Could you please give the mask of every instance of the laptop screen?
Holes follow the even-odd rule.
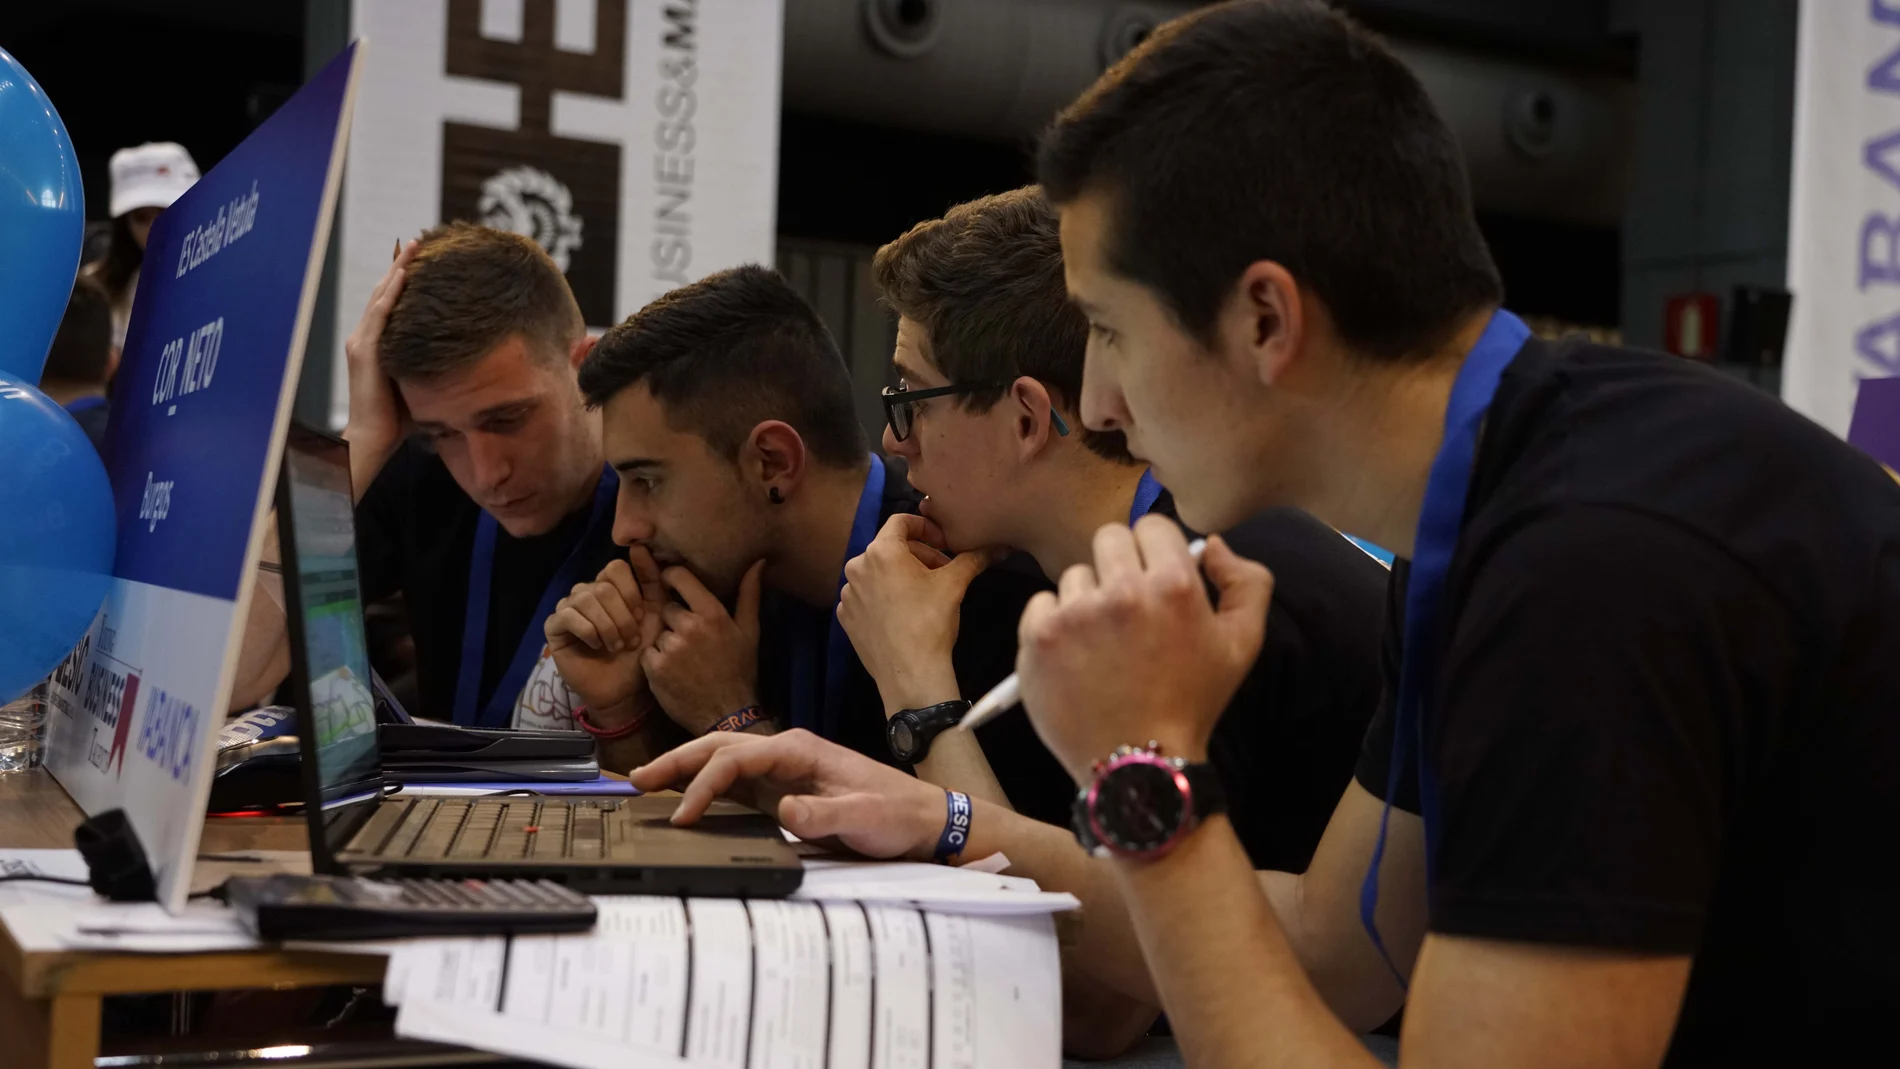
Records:
[[[314,733],[314,747],[305,746],[306,760],[315,755],[316,783],[324,810],[380,796],[381,778],[376,721],[356,557],[348,446],[339,440],[293,424],[285,451],[284,490],[289,518],[285,556],[287,570],[294,565],[296,590],[286,599],[297,616],[291,627],[292,642],[300,645],[301,663],[292,678],[304,689],[310,716],[306,729]]]

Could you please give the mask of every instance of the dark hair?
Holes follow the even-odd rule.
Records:
[[[1026,375],[1044,383],[1057,398],[1074,406],[1080,402],[1088,324],[1066,297],[1057,214],[1036,185],[956,205],[943,218],[920,223],[879,250],[873,262],[873,280],[885,304],[925,329],[930,360],[954,383],[1005,382]],[[1132,463],[1123,434],[1081,431],[1083,442],[1098,456]],[[985,411],[1003,397],[1006,385],[959,395],[964,403]]]
[[[664,294],[604,334],[581,365],[578,383],[590,406],[598,408],[621,391],[643,383],[666,408],[671,426],[701,435],[714,450],[734,460],[754,427],[765,420],[780,420],[795,428],[816,461],[832,467],[854,467],[863,461],[870,447],[854,412],[851,378],[834,339],[816,313],[775,271],[753,264],[722,271]]]
[[[129,212],[111,221],[105,253],[89,267],[109,298],[115,300],[123,295],[142,265],[144,250],[132,236],[129,219]]]
[[[113,325],[110,299],[102,286],[91,278],[82,275],[77,277],[64,314],[48,353],[42,377],[46,381],[85,384],[103,384],[107,377],[113,340]]]
[[[396,379],[432,377],[474,364],[513,335],[522,335],[539,354],[565,359],[570,345],[586,331],[583,317],[563,274],[536,242],[518,234],[463,222],[453,222],[426,231],[407,270],[402,291],[392,308],[377,347],[383,372]]]
[[[1256,260],[1278,261],[1326,305],[1343,340],[1366,356],[1395,359],[1442,345],[1462,317],[1501,300],[1501,281],[1475,221],[1460,150],[1417,79],[1374,35],[1318,0],[1234,0],[1166,22],[1057,117],[1039,146],[1039,174],[1050,198],[1060,205],[1099,191],[1109,206],[1105,253],[1112,270],[1157,292],[1184,328],[1206,342],[1217,314],[1240,274]]]

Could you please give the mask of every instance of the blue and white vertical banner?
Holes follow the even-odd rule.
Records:
[[[119,536],[112,583],[99,621],[54,679],[46,765],[88,814],[124,808],[155,870],[162,904],[176,912],[186,901],[212,777],[216,740],[232,688],[261,540],[270,508],[338,189],[349,121],[357,49],[353,47],[318,74],[161,216],[152,228],[118,378],[104,458],[116,500]]]
[[[1799,15],[1787,280],[1794,299],[1785,359],[1782,395],[1788,403],[1843,437],[1848,432],[1859,379],[1900,376],[1900,0],[1802,0]]]
[[[744,262],[770,263],[775,251],[783,0],[353,0],[353,33],[378,45],[365,61],[344,193],[336,339],[348,337],[399,241],[442,222],[467,219],[536,239],[565,274],[589,328],[604,330],[670,289]],[[347,365],[333,353],[332,423],[340,428],[347,419]]]

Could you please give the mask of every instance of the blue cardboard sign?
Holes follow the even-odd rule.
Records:
[[[120,371],[105,451],[119,525],[114,572],[102,612],[87,637],[50,681],[47,766],[86,813],[124,809],[155,871],[161,904],[176,912],[186,903],[214,766],[217,737],[234,684],[250,586],[244,579],[261,542],[260,524],[268,513],[341,175],[358,53],[354,46],[316,76],[160,217],[150,236]]]
[[[307,270],[324,204],[335,134],[355,51],[355,46],[324,69],[162,215],[151,229],[116,388],[104,459],[114,488],[119,528],[115,573],[120,578],[223,599],[235,599],[254,513],[278,422],[280,402],[295,385],[286,356],[299,329],[307,329],[306,291],[316,280]]]

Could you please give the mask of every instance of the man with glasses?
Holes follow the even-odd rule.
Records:
[[[893,360],[901,385],[885,391],[887,453],[907,461],[911,486],[924,495],[916,515],[894,515],[862,554],[846,564],[838,618],[884,698],[893,754],[934,784],[1005,804],[1046,822],[1066,823],[1073,792],[1050,792],[1047,781],[1064,779],[1042,745],[1005,750],[949,729],[980,692],[959,689],[953,665],[963,591],[995,546],[1022,550],[1051,578],[1090,560],[1093,536],[1105,524],[1130,524],[1148,512],[1173,516],[1173,500],[1148,467],[1131,456],[1121,433],[1081,429],[1077,416],[1087,325],[1065,294],[1057,214],[1034,186],[959,205],[942,218],[921,223],[877,253],[873,273],[881,299],[900,315]],[[1380,563],[1304,512],[1280,508],[1255,515],[1225,533],[1229,543],[1281,575],[1263,650],[1223,716],[1211,750],[1237,831],[1257,868],[1303,871],[1352,770],[1380,692],[1379,656],[1387,573]]]
[[[578,697],[577,724],[605,741],[672,724],[672,741],[719,732],[767,733],[796,726],[891,762],[879,696],[834,615],[846,560],[860,553],[892,515],[913,511],[919,496],[874,453],[856,419],[848,371],[831,336],[813,311],[774,271],[742,266],[666,294],[602,336],[579,371],[581,392],[602,417],[604,455],[620,477],[612,537],[629,552],[563,598],[545,627],[550,654],[529,686]],[[977,692],[1001,680],[1014,667],[1016,622],[1041,577],[1002,569],[981,577],[985,559],[967,560],[971,624],[951,663],[958,680]],[[1041,748],[1021,713],[984,729],[984,743],[1003,749]],[[1046,790],[1059,799],[1068,794],[1061,768],[1044,752]]]

